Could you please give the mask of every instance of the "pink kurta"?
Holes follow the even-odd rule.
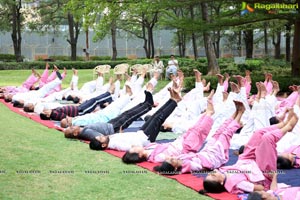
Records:
[[[163,162],[168,157],[172,157],[170,156],[176,157],[183,153],[192,152],[197,152],[202,146],[208,134],[213,122],[212,118],[203,114],[195,125],[191,128],[181,137],[177,138],[174,142],[165,144],[158,144],[151,154],[148,159],[148,161],[153,162]]]
[[[276,165],[277,157],[276,144],[283,135],[282,131],[275,125],[260,129],[254,132],[248,143],[245,147],[244,153],[239,156],[237,163],[231,166],[227,166],[220,168],[220,171],[225,172],[229,175],[224,185],[227,191],[231,193],[243,193],[244,191],[253,192],[254,184],[252,183],[263,184],[266,189],[269,189],[271,182],[271,177],[267,174],[271,171],[275,171],[277,168],[277,163]],[[229,173],[232,171],[233,173]]]
[[[216,132],[208,141],[205,145],[203,149],[202,149],[197,153],[190,153],[179,155],[181,156],[177,157],[183,161],[182,168],[182,173],[194,171],[199,171],[205,168],[210,170],[221,167],[223,165],[228,161],[229,157],[229,152],[230,140],[235,132],[241,125],[233,119],[231,118],[226,120],[223,124]]]

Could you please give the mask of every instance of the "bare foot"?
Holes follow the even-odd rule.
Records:
[[[245,108],[242,102],[238,101],[233,100],[235,101],[234,102],[237,112],[244,113],[245,109]]]
[[[236,83],[232,82],[230,82],[231,91],[237,93],[241,92],[240,91],[239,87]]]
[[[234,75],[233,77],[237,80],[239,87],[242,87],[244,84],[244,78],[240,75]]]
[[[178,90],[177,92],[176,90],[172,88],[168,88],[168,89],[170,93],[171,99],[175,100],[177,102],[181,101],[182,98],[181,97],[179,93],[178,94]]]
[[[228,73],[224,73],[225,79],[228,80],[230,79],[230,77]]]
[[[266,94],[267,96],[267,91],[264,83],[260,82],[261,98],[265,98]]]
[[[202,73],[197,70],[198,69],[193,69],[194,75],[195,73],[196,82],[200,82],[201,80]]]
[[[223,80],[224,76],[220,74],[216,74],[216,75],[218,79],[218,83],[221,85],[223,85]]]
[[[280,90],[279,85],[277,81],[273,81],[273,79],[271,82],[273,86],[273,95],[276,95],[279,91]]]
[[[55,71],[59,71],[59,68],[55,65],[53,65],[54,72]]]

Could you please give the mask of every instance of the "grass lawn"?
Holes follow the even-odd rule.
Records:
[[[7,109],[4,105],[0,104],[0,121],[1,125],[0,144],[0,199],[105,199],[205,199],[209,198],[199,195],[194,191],[174,181],[145,170],[134,165],[124,165],[119,159],[104,152],[90,151],[87,144],[74,140],[68,140],[64,138],[62,133],[53,129],[49,129],[31,120],[14,113]],[[0,71],[0,85],[20,85],[23,80],[30,74],[30,70],[21,70],[19,71]],[[88,70],[80,70],[79,74],[80,80],[79,86],[92,78],[92,73]],[[71,77],[71,70],[63,84],[66,88]],[[140,172],[135,174],[131,174],[125,173],[126,170]],[[162,87],[166,83],[160,83],[158,87]],[[93,171],[98,173],[89,173],[89,171]]]

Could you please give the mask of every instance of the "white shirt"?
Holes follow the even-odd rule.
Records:
[[[110,139],[108,146],[109,149],[112,149],[120,151],[128,151],[133,145],[138,146],[145,146],[149,144],[150,142],[148,139],[148,138],[144,133],[143,131],[136,131],[138,132],[134,132],[118,133],[110,136],[109,135]]]

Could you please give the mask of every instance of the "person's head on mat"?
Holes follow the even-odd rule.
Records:
[[[14,101],[13,103],[13,107],[22,108],[23,108],[24,104],[22,101]]]
[[[154,167],[153,170],[161,174],[165,174],[172,175],[179,174],[182,167],[182,161],[179,159],[171,157],[169,157],[163,162],[159,165]]]
[[[24,111],[27,112],[34,112],[34,104],[30,103],[29,103],[25,105],[24,106]]]
[[[256,192],[252,192],[248,194],[247,200],[277,200],[279,199],[275,196],[274,196],[270,193],[263,191],[254,191]]]
[[[71,126],[72,126],[72,118],[67,116],[66,118],[62,119],[60,124],[62,128],[67,128]]]
[[[40,113],[40,118],[43,120],[50,120],[51,118],[52,110],[50,109],[44,109],[43,112]]]
[[[4,98],[5,102],[11,102],[12,100],[13,95],[11,94],[8,94],[4,95]]]
[[[89,145],[90,149],[95,150],[105,150],[108,146],[109,141],[109,137],[107,136],[97,136],[91,140]]]
[[[142,146],[133,146],[127,151],[126,151],[122,158],[122,161],[127,164],[139,163],[147,160],[148,155],[147,154]]]
[[[221,193],[226,191],[225,187],[224,186],[226,178],[224,174],[219,171],[215,169],[210,173],[207,175],[203,182],[203,184],[204,190],[200,190],[199,193],[204,194],[208,192],[209,193]]]
[[[78,126],[71,126],[67,128],[63,131],[64,133],[65,138],[77,138],[77,137],[80,133],[80,127]]]
[[[295,155],[294,155],[290,153],[283,153],[277,156],[277,168],[280,169],[292,169],[293,167],[293,163],[295,162],[294,159],[295,159]]]

